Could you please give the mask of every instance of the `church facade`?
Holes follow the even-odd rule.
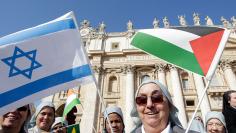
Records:
[[[191,118],[194,111],[199,101],[203,91],[207,83],[205,79],[195,74],[181,69],[167,63],[153,56],[151,56],[135,48],[130,44],[132,36],[139,30],[135,29],[132,22],[128,20],[127,27],[127,31],[121,32],[114,32],[108,33],[105,31],[106,25],[102,22],[97,29],[91,27],[89,21],[85,20],[81,22],[80,31],[83,43],[88,55],[97,82],[80,87],[80,89],[75,89],[77,92],[82,104],[77,106],[78,110],[77,114],[77,121],[80,122],[81,132],[91,133],[94,132],[102,131],[104,124],[103,113],[104,107],[116,105],[122,108],[126,128],[126,132],[130,132],[133,128],[134,124],[130,116],[130,112],[134,106],[134,95],[137,88],[144,79],[157,79],[165,85],[167,86],[175,104],[179,110],[179,118],[181,121],[183,126],[186,127],[188,122]],[[224,92],[231,89],[236,90],[236,24],[232,16],[232,23],[221,17],[222,24],[219,26],[231,29],[231,34],[228,40],[219,64],[205,96],[202,101],[197,113],[198,116],[204,116],[209,110],[221,111],[222,107],[222,96]],[[54,95],[53,100],[57,108],[58,116],[62,113],[67,92],[63,91]],[[194,25],[201,25],[198,14],[194,13],[193,18]],[[188,25],[185,19],[185,16],[178,16],[181,27]],[[171,26],[166,16],[163,20],[163,27],[167,28]],[[153,22],[153,28],[160,28],[159,20],[155,18]],[[208,15],[206,18],[206,25],[213,26],[214,24]]]

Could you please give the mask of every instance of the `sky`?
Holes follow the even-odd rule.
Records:
[[[155,17],[161,21],[166,15],[169,20],[171,25],[179,25],[178,19],[178,15],[185,15],[188,25],[193,25],[192,16],[194,12],[200,13],[201,24],[206,24],[204,19],[206,16],[210,16],[215,24],[217,25],[221,24],[220,17],[223,16],[228,20],[233,16],[236,16],[235,8],[236,2],[235,0],[164,0],[0,0],[0,37],[28,28],[47,22],[65,14],[70,11],[73,11],[75,13],[78,23],[85,19],[89,20],[92,27],[96,28],[103,20],[106,25],[106,32],[117,32],[126,31],[126,23],[131,20],[135,29],[152,28],[152,23]],[[161,28],[163,25],[161,22]]]

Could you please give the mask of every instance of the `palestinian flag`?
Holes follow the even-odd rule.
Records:
[[[67,94],[67,98],[66,103],[63,114],[64,119],[65,117],[73,108],[74,107],[78,104],[80,104],[81,103],[79,99],[78,97],[77,99],[77,94],[73,92],[75,91],[73,89],[69,89],[68,93]]]
[[[134,36],[131,43],[134,46],[144,51],[149,54],[153,55],[160,58],[169,63],[175,65],[179,67],[200,75],[206,77],[206,79],[210,80],[217,66],[221,56],[230,32],[229,30],[223,28],[215,27],[194,26],[192,27],[175,27],[166,29],[146,29],[138,31]]]

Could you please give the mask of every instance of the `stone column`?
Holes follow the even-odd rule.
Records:
[[[134,128],[134,124],[131,118],[130,114],[132,110],[134,107],[134,92],[135,94],[134,89],[134,70],[132,66],[131,65],[127,65],[129,66],[126,66],[126,88],[124,88],[126,92],[124,93],[126,93],[125,98],[126,96],[125,109],[125,132],[130,133],[133,128]]]
[[[223,69],[224,75],[228,84],[228,85],[231,90],[236,90],[236,77],[233,71],[231,66],[231,62],[227,60],[223,61],[222,60],[221,67]]]
[[[177,68],[173,67],[175,66],[169,65],[171,77],[172,88],[174,97],[173,101],[174,101],[176,107],[178,108],[179,112],[178,117],[181,122],[181,123],[185,129],[187,126],[187,119],[186,115],[185,106],[183,98],[182,90],[181,88],[180,79],[179,77]]]
[[[86,89],[85,91],[83,107],[83,114],[81,119],[80,130],[83,133],[94,133],[94,130],[96,130],[97,126],[99,111],[100,99],[98,96],[97,91],[97,89],[100,89],[100,76],[102,71],[102,67],[94,66],[93,68],[95,75],[96,80],[97,80],[98,85],[97,87],[95,83],[91,83],[87,85],[85,85],[84,89]]]
[[[201,99],[200,99],[202,95],[204,88],[205,90],[204,83],[202,77],[196,74],[193,74],[194,78],[195,86],[197,91],[198,101],[200,102]],[[204,120],[205,122],[205,119],[204,119],[207,112],[211,110],[210,107],[209,100],[207,96],[207,95],[204,95],[203,101],[202,102],[200,106],[202,117]],[[207,92],[205,93],[207,94]]]
[[[163,64],[156,64],[155,66],[158,78],[158,79],[163,85],[167,86],[166,82],[165,69],[165,65]]]

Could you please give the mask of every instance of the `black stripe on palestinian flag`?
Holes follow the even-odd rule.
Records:
[[[186,27],[172,27],[169,29],[175,29],[184,31],[189,32],[195,34],[199,36],[203,36],[216,32],[224,30],[223,28],[215,27],[198,26],[197,26],[190,26]]]

